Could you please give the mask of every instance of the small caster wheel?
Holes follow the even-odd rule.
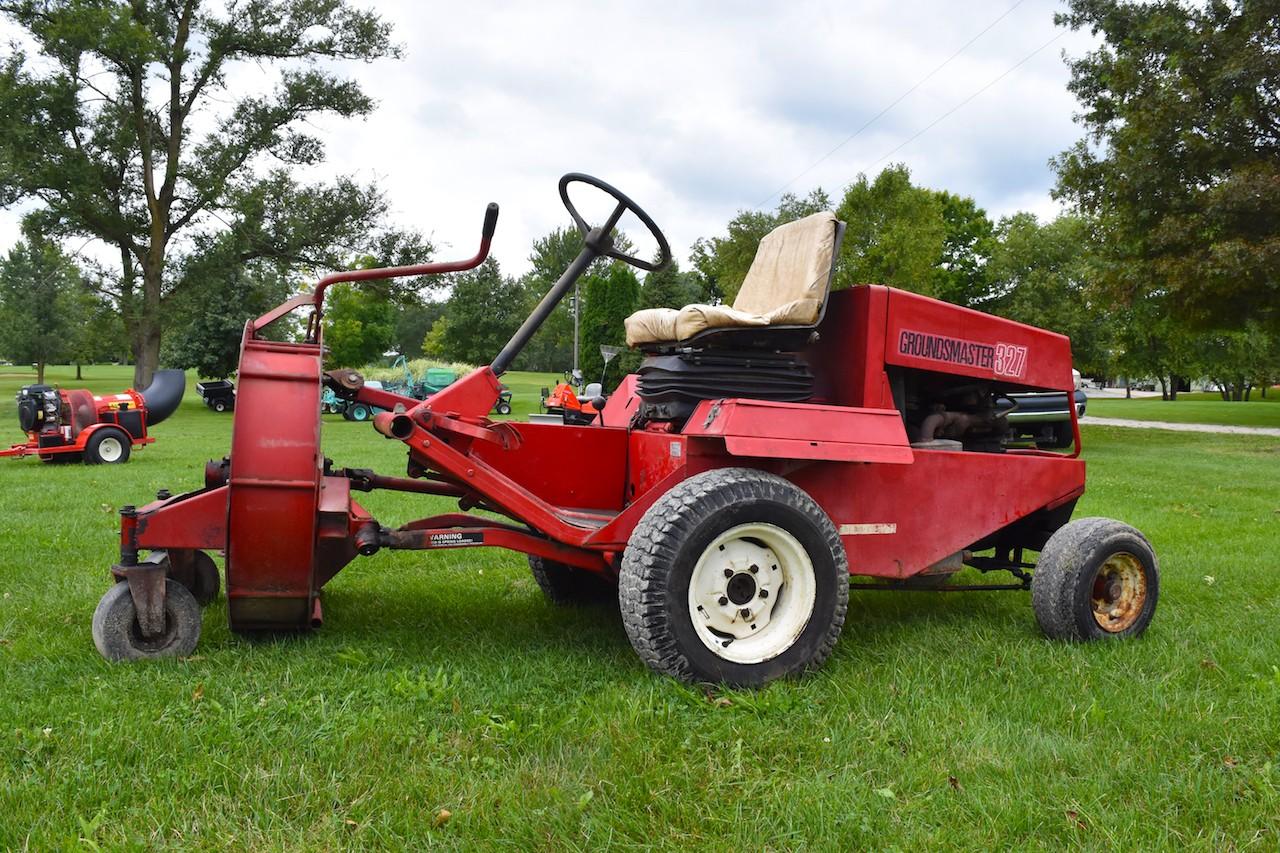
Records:
[[[512,409],[510,405],[506,403],[500,403],[497,407],[497,413],[500,415],[511,415]]]
[[[228,407],[227,402],[220,400],[216,400],[212,405],[213,411],[220,413],[227,411]]]
[[[100,600],[92,619],[92,635],[97,648],[104,658],[113,661],[152,659],[190,656],[197,645],[201,627],[201,610],[195,596],[177,581],[167,578],[165,588],[165,629],[160,635],[148,638],[141,635],[129,583],[116,583]]]
[[[220,576],[216,563],[206,552],[196,550],[193,555],[194,563],[193,571],[194,579],[193,583],[189,589],[201,607],[207,606],[217,599],[220,589]]]

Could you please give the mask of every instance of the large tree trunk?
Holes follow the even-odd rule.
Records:
[[[131,351],[134,361],[134,370],[133,389],[144,390],[149,386],[158,367],[161,337],[158,325],[153,317],[141,316],[137,321],[131,344]]]
[[[148,388],[159,365],[161,338],[161,283],[163,264],[163,255],[157,257],[154,251],[143,268],[142,308],[135,317],[132,339],[132,352],[135,360],[134,389],[141,390]]]
[[[37,384],[44,384],[45,369],[46,365],[44,360],[41,359],[36,361],[37,375]]]

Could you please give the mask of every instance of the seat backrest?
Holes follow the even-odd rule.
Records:
[[[761,240],[756,255],[732,307],[737,310],[770,318],[770,325],[811,325],[818,321],[830,288],[840,223],[833,212],[823,211],[777,227]]]

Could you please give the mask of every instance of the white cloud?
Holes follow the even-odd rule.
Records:
[[[1015,0],[968,2],[649,2],[428,3],[382,0],[373,4],[394,26],[406,58],[346,67],[380,103],[367,122],[319,121],[315,126],[328,145],[329,159],[321,174],[348,172],[381,182],[399,225],[419,228],[438,242],[441,257],[469,255],[476,244],[484,205],[492,199],[503,206],[494,252],[509,272],[523,271],[532,239],[568,222],[556,194],[556,181],[564,171],[587,171],[621,187],[652,214],[682,257],[695,238],[717,234],[738,209],[753,207],[822,157],[1013,5]],[[1061,50],[1083,53],[1090,40],[1070,32],[939,124],[883,161],[885,154],[1002,74],[1055,35],[1051,0],[1023,0],[1010,14],[876,123],[787,188],[801,194],[820,184],[835,196],[857,173],[898,161],[909,164],[918,183],[971,195],[995,217],[1022,208],[1052,214],[1050,158],[1078,138]],[[16,237],[16,213],[0,218],[0,241]]]

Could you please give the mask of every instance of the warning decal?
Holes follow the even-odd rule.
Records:
[[[464,546],[481,545],[484,541],[484,534],[480,532],[469,532],[442,531],[430,533],[428,537],[430,547],[435,548]]]

